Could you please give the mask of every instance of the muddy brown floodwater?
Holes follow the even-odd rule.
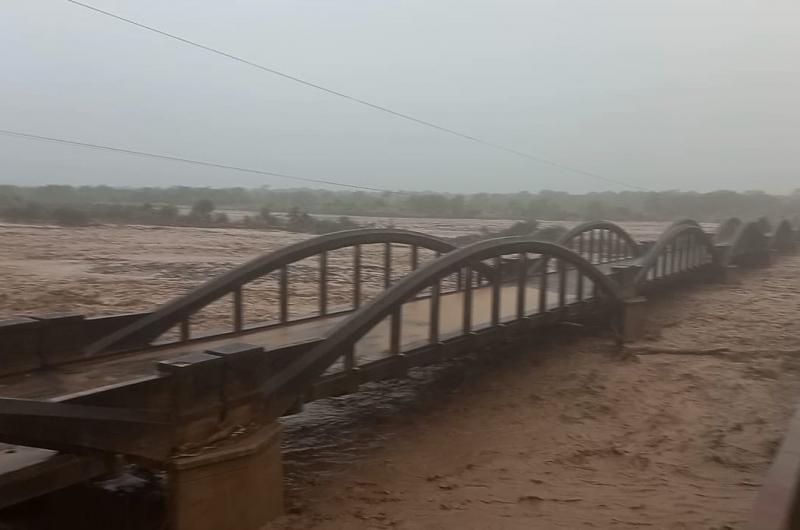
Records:
[[[335,399],[307,411],[322,421],[303,423],[300,415],[288,420],[289,445],[307,440],[334,439],[338,426],[350,438],[345,451],[308,449],[300,458],[289,453],[292,513],[272,525],[273,530],[372,528],[425,529],[518,529],[635,528],[724,530],[743,528],[756,493],[800,396],[800,320],[796,317],[800,301],[800,257],[785,257],[772,268],[747,272],[740,285],[699,285],[653,301],[649,336],[621,354],[606,337],[587,337],[524,347],[502,359],[440,369],[439,375],[420,374],[417,381],[340,399],[341,408],[350,400],[371,423],[355,430],[337,414],[326,424],[326,412],[337,407]]]
[[[0,292],[0,316],[27,312],[66,311],[101,314],[148,310],[251,258],[314,236],[279,231],[107,225],[82,228],[67,228],[48,226],[0,224],[0,277],[4,278]],[[482,228],[498,230],[509,226],[513,221],[359,218],[361,222],[421,231],[441,237],[452,237],[477,232]],[[276,278],[268,278],[261,284],[254,282],[254,295],[244,299],[259,317],[270,317],[276,308],[271,303],[277,288]],[[297,266],[297,276],[292,278],[294,303],[298,312],[316,304],[316,285],[314,278],[305,276],[302,263]],[[349,252],[330,255],[333,288],[331,304],[336,304],[336,285],[343,290],[348,286],[349,276],[336,274],[337,262],[342,270],[349,265]],[[666,223],[622,223],[634,236],[653,238],[662,231]],[[365,251],[365,274],[374,273],[375,290],[383,284],[378,276],[380,245],[372,252]],[[401,252],[395,256],[400,265],[408,264]]]
[[[456,529],[650,528],[723,530],[741,528],[800,394],[800,279],[800,257],[783,257],[774,267],[746,272],[740,285],[702,284],[661,297],[652,304],[650,336],[621,355],[607,336],[561,336],[514,350],[414,371],[408,380],[368,385],[358,394],[313,403],[302,413],[284,419],[289,514],[270,525],[274,530],[387,528]],[[309,236],[244,230],[104,226],[76,229],[0,225],[0,315],[27,314],[58,310],[99,314],[146,310],[247,259]],[[429,220],[430,232],[451,235],[477,230],[483,224]],[[252,312],[269,314],[271,286],[267,285],[250,300]],[[314,280],[296,287],[297,310],[314,303]],[[631,225],[638,237],[654,238],[665,224]],[[410,220],[407,226],[396,220],[395,226],[425,230],[426,220]],[[336,280],[346,289],[346,275]]]

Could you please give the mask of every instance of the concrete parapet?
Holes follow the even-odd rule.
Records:
[[[52,366],[78,359],[82,354],[82,349],[85,343],[84,334],[84,315],[75,313],[53,313],[31,317],[41,322],[40,331],[40,354],[45,366]]]
[[[40,324],[37,320],[28,318],[14,318],[6,320],[0,320],[0,375],[10,375],[24,372],[40,368],[43,363],[39,354],[40,348],[39,330]]]
[[[171,380],[171,409],[174,423],[173,446],[188,448],[187,451],[193,451],[196,447],[201,446],[218,432],[224,409],[222,392],[224,361],[222,357],[200,352],[194,352],[172,359],[157,362],[158,372]]]
[[[0,322],[0,376],[24,372],[44,367],[56,366],[82,359],[83,351],[88,344],[123,327],[145,315],[144,313],[89,317],[73,313],[53,313],[49,314],[8,318]]]

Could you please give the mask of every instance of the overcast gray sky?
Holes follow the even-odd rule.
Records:
[[[556,161],[652,189],[760,189],[783,193],[799,187],[800,2],[794,0],[239,0],[85,0],[91,4],[379,104]],[[61,0],[3,0],[0,6],[0,128],[391,189],[475,192],[554,189],[578,192],[621,187],[510,155],[386,115],[136,28]],[[298,186],[292,181],[34,142],[0,136],[0,182],[20,184],[64,183],[121,185]]]

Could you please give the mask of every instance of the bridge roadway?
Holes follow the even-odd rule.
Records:
[[[16,375],[0,377],[0,397],[57,401],[67,401],[84,393],[108,386],[157,374],[157,363],[194,351],[203,351],[232,342],[243,342],[263,347],[267,352],[279,350],[296,344],[320,342],[334,326],[348,315],[350,311],[332,311],[331,315],[281,325],[249,330],[236,334],[226,334],[95,358]],[[420,298],[402,305],[402,349],[408,349],[408,345],[424,343],[429,339],[430,298]],[[440,296],[440,339],[462,334],[463,326],[463,292],[447,292]],[[387,319],[374,328],[357,343],[355,352],[358,365],[377,359],[389,353],[389,323]],[[473,287],[473,301],[472,330],[491,326],[491,286]],[[518,288],[515,282],[501,286],[500,322],[516,319]],[[525,294],[527,315],[539,313],[539,278],[535,277],[530,279]],[[548,274],[547,309],[557,308],[560,304],[556,272]],[[576,301],[574,271],[568,271],[566,298],[568,304]],[[585,298],[591,298],[592,286],[588,279],[584,285]],[[610,273],[611,264],[601,266]],[[338,371],[335,365],[329,371]]]

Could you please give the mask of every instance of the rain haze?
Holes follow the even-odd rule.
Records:
[[[592,529],[800,530],[800,148],[800,0],[0,0],[0,530],[351,530],[360,529],[515,530]]]
[[[657,190],[761,189],[783,194],[797,187],[800,68],[800,4],[792,1],[718,0],[634,1],[413,0],[377,2],[294,0],[212,2],[147,0],[135,2],[95,0],[95,6],[310,81],[481,138],[614,179]],[[626,187],[553,167],[427,128],[252,68],[63,1],[9,0],[3,3],[0,31],[4,83],[0,87],[0,128],[10,130],[389,189],[473,192],[553,189],[578,192]],[[119,186],[297,186],[297,182],[0,136],[3,184],[105,184]]]

